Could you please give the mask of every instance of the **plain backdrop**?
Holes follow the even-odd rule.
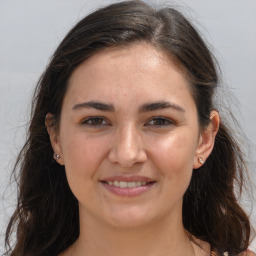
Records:
[[[92,0],[0,0],[0,111],[0,225],[0,254],[2,250],[4,229],[15,204],[15,184],[9,185],[9,178],[15,159],[24,141],[25,137],[30,108],[30,102],[33,89],[40,75],[46,66],[51,55],[68,30],[87,13],[114,1]],[[249,164],[253,183],[256,184],[256,47],[256,0],[207,0],[169,1],[153,0],[148,2],[160,7],[166,4],[176,7],[185,13],[199,29],[216,56],[222,69],[224,84],[230,88],[230,92],[237,96],[238,101],[234,101],[240,112],[236,108],[234,112],[249,140],[247,144]],[[252,221],[256,224],[256,207],[252,208],[256,203],[252,197],[244,196],[242,202],[251,216]],[[256,249],[255,239],[250,248]]]

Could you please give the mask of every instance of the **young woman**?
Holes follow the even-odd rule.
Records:
[[[144,256],[255,255],[248,251],[251,227],[248,216],[238,204],[235,189],[242,188],[246,167],[240,147],[225,123],[213,101],[213,96],[219,81],[213,57],[197,32],[181,13],[171,8],[156,10],[141,1],[127,1],[108,6],[93,13],[81,20],[66,36],[54,54],[52,60],[38,83],[35,93],[28,139],[17,160],[16,168],[19,173],[19,194],[17,208],[10,221],[6,236],[6,244],[10,246],[6,255],[38,256],[43,255],[76,256],[123,255]],[[10,237],[16,225],[17,241],[11,246]]]

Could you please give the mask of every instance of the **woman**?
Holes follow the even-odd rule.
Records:
[[[251,228],[248,216],[238,204],[235,192],[237,186],[241,189],[246,168],[241,149],[222,119],[220,123],[219,112],[213,101],[214,93],[219,83],[218,76],[213,57],[193,26],[178,11],[168,8],[157,11],[140,1],[128,1],[108,6],[93,13],[81,20],[66,36],[54,54],[50,63],[40,80],[35,93],[28,139],[18,158],[16,165],[20,173],[18,206],[9,223],[5,240],[8,246],[13,229],[17,224],[17,240],[6,255],[57,255],[61,256],[100,255],[179,255],[254,255],[248,248]]]

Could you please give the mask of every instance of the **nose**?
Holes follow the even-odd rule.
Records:
[[[135,127],[129,126],[131,127],[127,126],[121,129],[121,128],[116,132],[111,149],[108,156],[109,159],[113,164],[118,165],[122,167],[127,168],[131,167],[136,164],[140,164],[146,161],[147,159],[147,155],[145,150],[143,146],[143,141],[139,131]]]

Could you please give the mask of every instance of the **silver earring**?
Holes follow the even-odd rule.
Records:
[[[202,157],[198,157],[198,159],[199,163],[204,164],[204,161]]]
[[[55,157],[53,157],[57,160],[61,159],[60,158],[60,155],[59,154],[55,154]]]

